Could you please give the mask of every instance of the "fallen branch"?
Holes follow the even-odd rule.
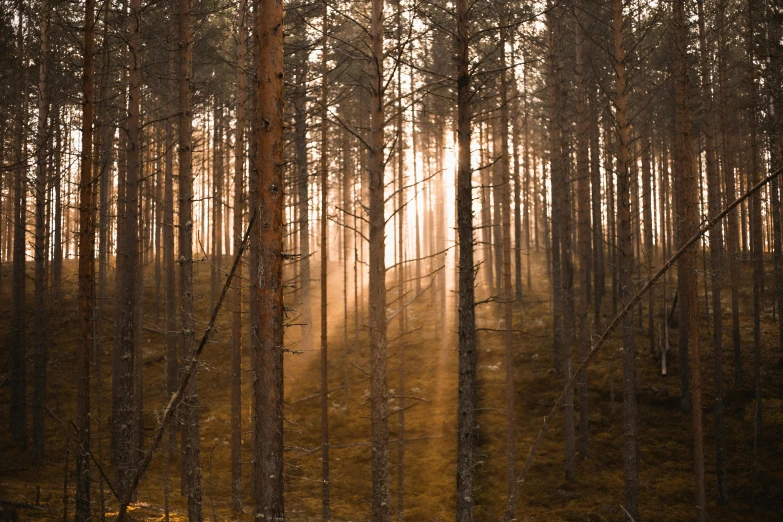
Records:
[[[37,511],[48,511],[48,506],[44,506],[32,504],[24,502],[20,502],[8,500],[0,499],[0,506],[6,506],[18,509],[32,510]]]
[[[210,320],[197,349],[191,354],[190,363],[180,382],[176,392],[172,395],[164,412],[161,420],[156,429],[151,445],[135,472],[125,499],[121,500],[117,521],[125,521],[127,508],[134,493],[137,488],[141,478],[147,469],[162,438],[164,431],[181,399],[185,389],[190,379],[195,372],[199,358],[214,327],[218,315],[243,253],[247,247],[248,240],[256,218],[255,211],[250,219],[244,236],[233,262],[232,266],[211,316]]]
[[[614,331],[633,308],[658,280],[676,263],[678,259],[706,233],[743,202],[783,172],[783,167],[780,167],[754,186],[728,206],[720,213],[700,225],[698,231],[655,273],[614,318],[566,383],[548,415],[544,418],[543,425],[531,447],[530,451],[507,502],[507,512],[513,512],[519,487],[525,480],[527,474],[537,454],[541,443],[555,414],[562,404],[566,395],[573,387],[578,377],[593,357],[603,346]]]

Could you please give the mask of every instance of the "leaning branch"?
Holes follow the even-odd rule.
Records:
[[[145,455],[134,475],[126,498],[122,500],[117,520],[124,522],[128,504],[139,484],[141,478],[147,469],[162,438],[164,432],[182,398],[185,389],[190,379],[196,370],[199,357],[210,336],[226,295],[242,256],[247,247],[249,237],[256,218],[255,211],[250,220],[219,298],[212,313],[210,320],[197,349],[190,357],[190,363],[185,373],[182,377],[176,392],[172,395],[164,412],[161,420],[156,429],[151,446]]]
[[[542,427],[531,447],[530,451],[507,502],[507,506],[510,511],[516,503],[516,497],[520,486],[525,480],[527,474],[537,454],[544,437],[555,414],[562,404],[566,395],[573,387],[577,379],[590,361],[628,314],[654,284],[676,263],[678,259],[706,233],[743,202],[783,172],[783,167],[779,167],[765,178],[728,206],[719,214],[701,224],[698,231],[658,270],[624,307],[609,325],[567,382],[548,415],[544,419]]]

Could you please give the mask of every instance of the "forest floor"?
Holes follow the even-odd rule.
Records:
[[[457,372],[454,296],[451,288],[441,293],[429,289],[407,307],[408,335],[400,337],[397,319],[389,329],[390,448],[394,502],[396,507],[399,445],[399,382],[400,348],[403,342],[405,379],[404,490],[405,520],[414,521],[454,520]],[[706,322],[702,322],[707,520],[782,520],[783,513],[783,380],[777,344],[777,325],[772,315],[770,276],[762,321],[762,387],[764,423],[756,458],[755,508],[750,504],[753,493],[753,401],[751,284],[741,288],[744,387],[734,387],[729,291],[724,292],[724,369],[729,505],[716,506],[712,384],[713,359]],[[617,337],[607,344],[588,370],[590,445],[589,459],[577,461],[575,483],[565,481],[563,416],[558,414],[521,489],[517,510],[518,520],[620,521],[623,491],[621,354]],[[75,473],[73,432],[61,423],[75,419],[76,314],[74,261],[65,264],[64,302],[50,305],[49,316],[51,337],[47,405],[53,414],[46,417],[46,458],[39,464],[11,442],[7,424],[10,393],[5,379],[0,390],[0,476],[0,507],[9,512],[8,502],[40,505],[39,509],[18,509],[20,520],[64,520],[64,510],[72,517]],[[332,520],[370,521],[369,382],[367,378],[369,351],[366,319],[356,317],[353,299],[348,300],[347,331],[341,269],[330,272],[329,310],[329,419]],[[669,376],[661,377],[660,362],[648,355],[646,329],[637,331],[641,521],[695,520],[691,419],[680,411],[680,386],[675,331],[670,335]],[[204,350],[198,375],[204,519],[252,521],[250,420],[251,372],[243,374],[243,514],[230,511],[230,312],[222,311],[216,334]],[[285,353],[285,437],[286,509],[289,520],[318,520],[321,512],[318,291],[314,283],[310,348],[300,342],[300,326],[287,331],[286,347],[299,353]],[[517,472],[564,382],[552,369],[551,315],[544,255],[533,254],[532,285],[515,307],[515,353]],[[506,499],[505,382],[503,334],[487,330],[502,327],[500,304],[491,303],[479,306],[478,362],[479,434],[476,479],[476,520],[501,521]],[[144,306],[143,356],[145,433],[150,437],[163,403],[164,347],[162,302],[156,319],[156,290],[151,269],[147,269]],[[93,377],[93,451],[97,459],[108,462],[112,324],[106,322],[101,346],[103,390],[100,397]],[[137,520],[163,520],[164,490],[163,453],[158,454],[144,478],[131,514]],[[197,268],[197,328],[204,328],[210,311],[209,273],[205,265]],[[172,458],[169,489],[172,520],[186,520],[185,499],[179,495],[179,457]],[[6,347],[10,317],[10,266],[3,266],[0,306],[0,338]],[[118,508],[109,489],[103,487],[108,521]],[[97,474],[94,470],[93,506],[97,517],[101,504]],[[0,358],[0,378],[8,372],[8,357]],[[603,309],[611,311],[611,295],[606,296]],[[449,313],[439,313],[445,297]],[[249,368],[245,341],[244,368]],[[367,296],[361,287],[359,303]]]

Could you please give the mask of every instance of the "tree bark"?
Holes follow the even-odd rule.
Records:
[[[322,1],[322,33],[320,98],[321,110],[320,175],[321,189],[321,212],[320,223],[321,231],[320,274],[320,285],[321,301],[320,305],[321,333],[320,371],[321,383],[320,398],[321,430],[322,494],[322,520],[330,520],[330,482],[329,459],[328,402],[328,331],[327,316],[328,230],[328,198],[329,194],[328,185],[328,83],[329,79],[328,56],[328,39],[329,25],[327,0]]]
[[[26,274],[25,242],[26,238],[27,191],[26,146],[25,128],[27,123],[28,75],[24,47],[25,23],[24,2],[19,0],[18,48],[20,67],[23,71],[24,84],[19,94],[17,119],[16,123],[15,158],[17,166],[14,178],[13,241],[12,319],[9,373],[10,397],[10,427],[14,442],[23,447],[27,445],[26,354],[25,332],[26,328]]]
[[[127,141],[127,167],[125,183],[124,245],[121,277],[119,341],[119,356],[115,358],[115,377],[113,381],[113,421],[116,426],[116,468],[115,488],[120,497],[124,498],[130,494],[130,483],[133,472],[134,456],[136,436],[134,422],[134,370],[136,366],[136,352],[137,334],[136,321],[137,275],[139,252],[139,237],[138,230],[139,216],[138,207],[139,195],[138,187],[141,167],[140,118],[141,72],[141,41],[140,30],[141,0],[131,0],[128,31],[129,47]]]
[[[457,437],[456,518],[458,522],[472,522],[474,502],[473,480],[474,464],[474,447],[476,436],[476,334],[474,294],[475,282],[474,259],[473,201],[471,159],[471,121],[472,115],[471,102],[469,0],[456,0],[457,108],[458,157],[457,186],[457,219],[459,250],[459,282],[458,331],[459,347]]]
[[[242,376],[242,285],[238,282],[233,290],[231,373],[231,468],[232,482],[231,507],[237,513],[242,511],[242,396],[241,392]],[[234,198],[233,231],[235,245],[242,241],[244,199],[245,133],[245,108],[247,96],[245,70],[245,56],[247,52],[247,32],[246,28],[247,0],[241,0],[239,5],[237,35],[237,65],[236,129],[234,157],[234,182],[235,194]],[[242,281],[242,265],[240,262],[235,275]]]
[[[722,228],[716,227],[709,234],[712,292],[712,338],[714,363],[715,429],[716,452],[717,494],[717,505],[727,504],[725,438],[723,394],[722,343],[722,322],[721,289],[723,282],[723,273],[724,265]],[[699,25],[699,42],[700,52],[702,119],[705,136],[709,215],[716,215],[721,209],[721,184],[714,144],[713,107],[711,77],[704,8],[704,0],[697,0]]]
[[[187,368],[195,355],[195,328],[193,266],[193,188],[191,92],[193,35],[191,27],[192,0],[178,0],[178,139],[179,185],[178,203],[179,211],[179,250],[181,331],[180,359]],[[196,375],[192,375],[185,390],[181,407],[182,425],[182,494],[187,497],[188,517],[191,522],[200,522],[202,518],[202,501],[200,467],[200,448]]]
[[[689,99],[689,80],[687,56],[687,30],[684,0],[675,0],[673,25],[674,35],[675,137],[675,178],[678,182],[677,191],[680,195],[679,242],[683,246],[699,227],[697,188],[691,157],[692,152],[690,128],[692,123]],[[691,247],[684,255],[679,267],[678,279],[681,307],[680,342],[687,342],[686,351],[681,350],[681,355],[689,358],[690,375],[691,411],[693,428],[695,484],[697,517],[702,522],[705,518],[704,472],[701,392],[699,321],[696,272],[698,268],[698,258],[695,247]],[[685,361],[681,358],[681,372],[686,373]]]
[[[47,166],[47,155],[48,133],[47,122],[49,110],[49,103],[47,90],[49,50],[49,26],[51,14],[51,5],[45,0],[41,4],[42,14],[40,32],[40,39],[39,98],[36,143],[37,153],[36,157],[34,237],[34,316],[33,325],[34,331],[33,386],[32,454],[35,459],[42,460],[44,455],[44,405],[46,400],[48,351],[47,313],[46,300],[47,284],[47,264],[46,241],[48,234],[48,222],[46,215],[48,177]],[[88,161],[92,161],[90,148],[87,155]]]
[[[732,114],[729,105],[729,101],[732,95],[728,84],[729,80],[729,71],[728,67],[729,51],[728,39],[726,35],[728,28],[726,14],[728,0],[718,0],[718,60],[718,75],[721,101],[720,120],[721,129],[722,161],[727,201],[733,201],[736,195],[734,138]],[[741,348],[739,316],[739,286],[740,268],[738,256],[740,252],[739,243],[739,230],[738,213],[736,210],[729,214],[727,221],[727,253],[731,291],[732,327],[732,340],[734,360],[734,379],[736,388],[742,385],[742,371]]]
[[[575,24],[576,84],[577,134],[577,185],[578,215],[577,224],[578,228],[579,268],[579,304],[578,321],[579,357],[583,360],[589,350],[590,342],[587,320],[591,294],[592,248],[592,233],[590,229],[590,184],[589,161],[589,125],[584,82],[584,37],[579,16],[582,7],[581,0],[577,0],[574,9]],[[581,371],[579,378],[579,410],[580,416],[579,429],[579,456],[583,459],[588,458],[589,452],[588,404],[587,383],[587,371]]]
[[[627,111],[626,55],[624,45],[623,25],[625,19],[622,0],[612,0],[614,44],[615,103],[617,126],[617,184],[619,260],[619,297],[624,306],[628,304],[633,292],[631,273],[634,261],[631,231],[630,182],[629,125]],[[631,520],[639,520],[638,495],[639,483],[637,430],[636,368],[636,351],[634,343],[632,317],[628,315],[623,322],[623,410],[624,508]]]
[[[384,169],[384,84],[383,63],[384,59],[383,40],[383,0],[371,0],[370,36],[371,58],[369,67],[371,99],[370,104],[370,133],[368,162],[369,180],[369,256],[370,388],[372,456],[372,520],[379,522],[388,522],[391,518],[391,501],[388,438],[388,396],[386,379],[387,371],[386,353],[387,341],[385,263]]]
[[[90,500],[90,471],[89,467],[90,443],[90,354],[93,345],[94,317],[94,237],[93,216],[92,157],[94,93],[94,20],[95,0],[87,0],[85,7],[84,31],[84,47],[82,141],[81,175],[79,185],[79,209],[80,219],[78,285],[78,302],[80,325],[80,340],[77,351],[77,436],[78,440],[76,466],[76,521],[85,522],[91,519]]]
[[[283,251],[283,173],[285,166],[283,159],[283,0],[256,3],[256,33],[258,37],[256,111],[257,166],[259,237],[257,275],[257,306],[259,344],[254,365],[255,370],[254,449],[254,492],[256,518],[269,521],[281,521],[285,519],[283,481],[283,370],[284,332],[282,263]]]

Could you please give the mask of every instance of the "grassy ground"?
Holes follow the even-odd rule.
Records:
[[[451,312],[443,325],[434,297],[427,292],[408,308],[408,335],[403,338],[407,397],[405,419],[405,519],[412,521],[453,520],[455,467],[456,335]],[[753,453],[752,330],[749,283],[741,291],[744,388],[734,387],[729,327],[724,327],[729,506],[716,507],[712,399],[712,353],[704,324],[703,358],[708,520],[781,520],[783,510],[783,423],[782,378],[770,299],[762,321],[764,429],[759,445],[755,509],[751,506]],[[619,343],[616,339],[605,347],[589,370],[590,459],[577,462],[576,482],[567,483],[564,471],[562,416],[557,417],[521,490],[517,512],[519,520],[622,520],[622,402]],[[370,520],[369,382],[366,375],[369,348],[365,320],[359,317],[359,332],[354,332],[354,302],[349,302],[347,347],[344,328],[342,270],[330,274],[329,316],[330,429],[333,520]],[[640,330],[638,368],[640,471],[640,510],[642,520],[694,520],[690,419],[679,410],[679,370],[673,345],[668,377],[660,377],[660,363],[647,355],[647,342]],[[252,520],[250,432],[251,372],[244,372],[244,514],[230,512],[230,389],[230,314],[222,313],[215,338],[206,346],[198,377],[200,405],[202,480],[206,520]],[[299,327],[289,329],[287,347],[302,352],[285,354],[286,433],[286,509],[290,520],[317,520],[321,510],[318,321],[311,331],[313,349],[302,350]],[[563,383],[552,370],[551,317],[543,255],[533,259],[533,286],[515,307],[516,327],[526,332],[515,337],[515,365],[518,469]],[[45,510],[18,509],[20,520],[62,520],[65,506],[73,516],[74,449],[70,430],[48,415],[46,421],[46,459],[39,465],[10,441],[9,429],[0,429],[0,500],[40,504]],[[502,334],[479,332],[479,431],[476,508],[477,521],[501,520],[506,498],[504,355]],[[51,335],[48,408],[65,423],[75,418],[75,264],[66,262],[65,302],[50,305]],[[155,287],[152,269],[148,269],[144,309],[144,398],[146,434],[150,436],[163,400],[164,340],[155,317]],[[93,379],[93,450],[97,458],[107,460],[109,441],[111,337],[101,343],[103,389],[98,401],[97,379]],[[143,480],[133,515],[138,520],[162,520],[165,477],[161,453]],[[396,413],[401,341],[396,320],[389,330],[389,383],[392,411]],[[183,520],[186,505],[179,493],[179,458],[173,457],[169,483],[172,520]],[[197,276],[197,320],[206,321],[210,305],[208,269],[202,265]],[[0,304],[0,339],[6,342],[10,320],[8,266],[4,266]],[[398,413],[389,417],[394,501],[397,497]],[[497,328],[500,311],[495,303],[479,307],[479,327]],[[0,386],[0,427],[7,425],[9,389]],[[107,512],[117,511],[110,490],[103,488]],[[93,498],[96,515],[101,506],[96,472]],[[730,325],[730,305],[724,305],[724,325]],[[1,357],[0,375],[7,373],[8,357]],[[110,337],[113,325],[106,323],[103,330]],[[453,293],[448,293],[448,306],[453,308]]]

